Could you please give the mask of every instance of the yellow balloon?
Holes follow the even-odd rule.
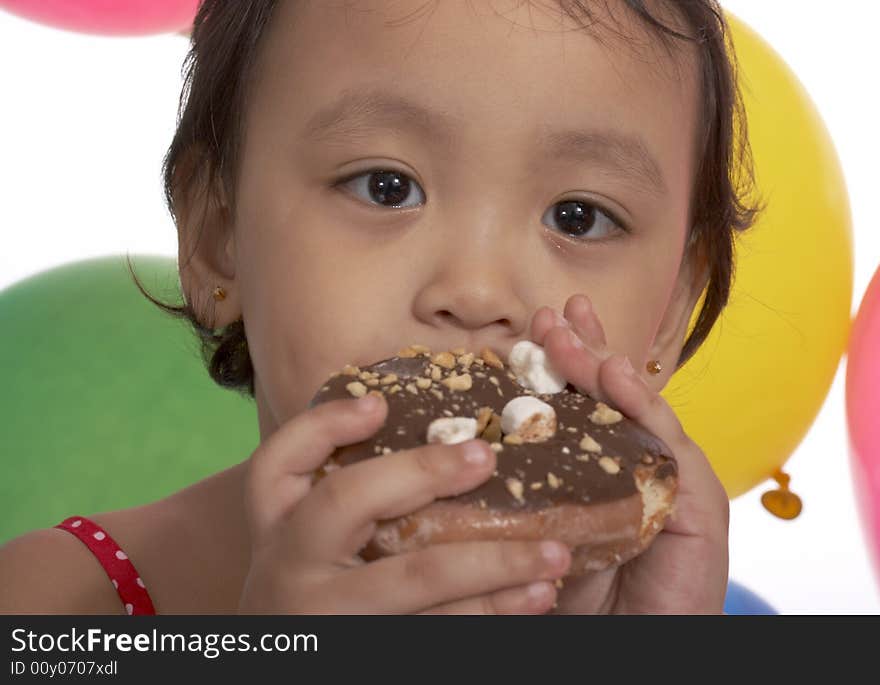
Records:
[[[663,393],[678,414],[687,432],[704,450],[731,499],[772,476],[790,456],[812,424],[826,396],[845,348],[849,331],[853,280],[853,253],[850,209],[843,174],[831,139],[809,95],[779,55],[748,26],[727,13],[738,60],[759,193],[767,208],[755,225],[736,239],[736,277],[728,306],[699,352],[672,378]],[[795,473],[792,489],[797,491]]]

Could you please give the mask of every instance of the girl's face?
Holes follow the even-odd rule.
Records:
[[[602,43],[559,12],[556,2],[445,0],[323,0],[280,3],[262,47],[247,113],[234,216],[224,238],[210,245],[216,268],[199,286],[210,292],[217,277],[232,295],[217,306],[218,326],[243,316],[255,372],[256,397],[263,438],[302,409],[329,374],[347,363],[363,365],[388,357],[412,342],[439,349],[494,347],[504,358],[517,340],[527,338],[532,314],[544,304],[561,311],[570,294],[586,293],[604,326],[610,349],[627,354],[637,368],[652,358],[664,361],[662,385],[675,366],[702,283],[682,259],[689,223],[690,194],[695,171],[699,87],[694,54],[671,56],[620,2],[609,21],[627,36],[624,40],[597,26]]]

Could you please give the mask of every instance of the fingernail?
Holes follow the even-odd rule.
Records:
[[[382,399],[376,395],[372,394],[368,394],[358,399],[357,406],[358,410],[367,413],[371,412],[378,408]]]
[[[542,557],[548,562],[554,565],[560,564],[564,557],[564,551],[561,545],[555,542],[546,541],[542,543],[540,548]]]
[[[553,311],[554,320],[557,326],[561,326],[571,328],[570,322],[563,316],[555,310]]]
[[[473,465],[484,465],[488,463],[490,459],[489,453],[482,441],[475,440],[467,443],[464,446],[463,457],[466,462]]]
[[[623,357],[623,360],[620,365],[621,370],[626,376],[631,377],[635,377],[635,371],[628,357]]]
[[[568,333],[569,340],[572,345],[577,348],[581,349],[585,349],[585,345],[578,335],[571,329]]]
[[[545,599],[551,594],[551,587],[549,583],[540,581],[539,582],[535,582],[527,586],[526,591],[529,599],[537,601]]]

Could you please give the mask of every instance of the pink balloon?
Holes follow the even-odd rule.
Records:
[[[0,7],[23,17],[58,28],[87,33],[109,35],[141,35],[170,32],[176,32],[190,28],[200,0],[0,0]]]
[[[846,406],[855,484],[861,510],[876,569],[880,574],[880,269],[878,269],[867,289],[852,329],[849,344],[846,379]]]

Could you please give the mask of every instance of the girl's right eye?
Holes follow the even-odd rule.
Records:
[[[371,170],[351,177],[336,184],[371,204],[389,208],[408,208],[420,206],[425,202],[424,192],[418,184],[406,174],[392,170]],[[414,202],[409,201],[414,191],[418,199]]]

